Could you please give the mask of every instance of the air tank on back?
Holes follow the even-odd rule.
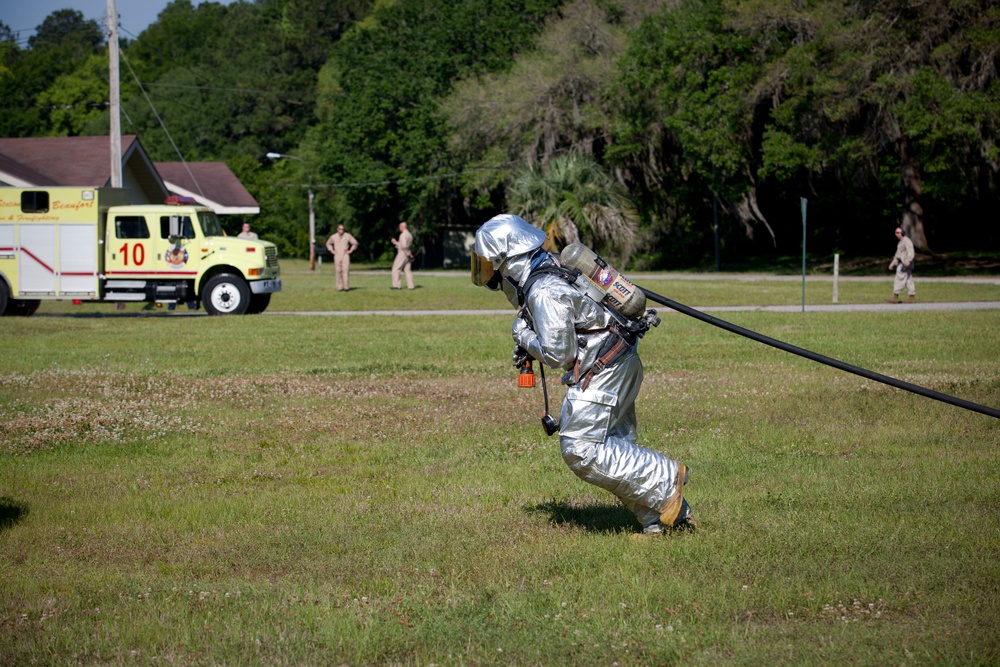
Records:
[[[584,277],[598,289],[604,301],[622,315],[631,318],[637,318],[643,315],[646,304],[646,298],[643,291],[623,276],[602,258],[582,243],[576,242],[565,247],[559,256],[561,265],[570,269],[579,269]]]

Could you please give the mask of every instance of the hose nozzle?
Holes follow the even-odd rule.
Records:
[[[518,388],[534,388],[536,385],[535,378],[530,357],[523,362],[518,378]]]

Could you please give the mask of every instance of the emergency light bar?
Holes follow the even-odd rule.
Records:
[[[168,205],[193,205],[198,203],[194,198],[182,196],[172,195],[165,198],[164,203]]]

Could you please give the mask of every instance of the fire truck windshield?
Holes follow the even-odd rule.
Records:
[[[203,233],[206,237],[215,236],[223,236],[224,234],[220,222],[214,213],[209,211],[199,211],[198,216]]]

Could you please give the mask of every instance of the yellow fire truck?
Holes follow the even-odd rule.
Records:
[[[123,189],[56,187],[50,188],[0,188],[0,315],[32,315],[44,299],[115,302],[154,302],[171,306],[184,302],[196,309],[200,303],[210,315],[264,312],[272,293],[282,290],[275,244],[226,236],[214,212],[187,198],[169,197],[164,205],[127,205],[127,193]]]

